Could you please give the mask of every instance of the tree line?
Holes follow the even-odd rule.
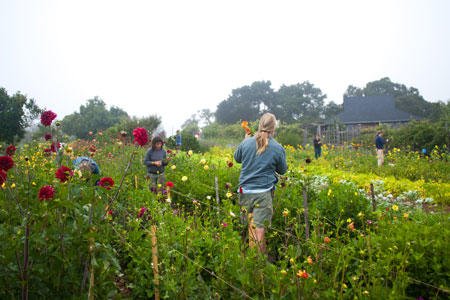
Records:
[[[308,81],[291,85],[283,85],[277,90],[272,89],[270,81],[257,81],[250,84],[232,90],[228,98],[218,104],[215,112],[205,109],[198,112],[185,121],[182,127],[185,134],[199,132],[200,123],[207,126],[214,124],[236,124],[242,120],[255,121],[265,112],[273,112],[279,120],[286,124],[303,123],[320,123],[335,118],[342,110],[342,105],[331,101],[325,104],[327,96],[321,89]],[[86,138],[90,132],[109,130],[114,133],[124,132],[130,135],[133,128],[138,127],[144,127],[153,132],[161,123],[161,118],[156,115],[141,118],[131,117],[121,108],[113,106],[108,109],[105,102],[98,97],[94,97],[81,106],[78,111],[66,116],[61,120],[62,125],[61,129],[65,134],[77,138]],[[368,96],[377,95],[392,95],[395,99],[397,108],[414,115],[434,121],[445,118],[448,114],[449,102],[427,102],[416,88],[393,82],[386,77],[367,83],[363,88],[349,85],[345,92],[344,97]],[[26,128],[30,127],[43,110],[37,105],[36,101],[18,92],[10,96],[4,88],[0,88],[0,123],[2,127],[0,134],[0,142],[10,143],[14,141],[18,141],[24,137]],[[46,129],[38,125],[37,135],[42,134]]]

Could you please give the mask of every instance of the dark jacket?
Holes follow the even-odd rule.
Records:
[[[377,135],[375,141],[376,149],[383,149],[385,144],[385,140],[379,135]]]
[[[160,174],[164,172],[166,164],[167,165],[168,164],[166,151],[164,149],[154,150],[151,147],[147,152],[147,153],[144,160],[144,164],[145,166],[146,164],[148,173],[156,174]],[[155,161],[162,161],[162,162],[161,166],[151,165]]]

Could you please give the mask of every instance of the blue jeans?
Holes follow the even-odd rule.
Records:
[[[314,149],[315,153],[315,157],[316,159],[321,156],[321,147],[315,147]]]

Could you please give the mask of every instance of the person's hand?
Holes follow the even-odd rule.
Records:
[[[161,166],[161,161],[154,161],[153,164],[158,167]]]

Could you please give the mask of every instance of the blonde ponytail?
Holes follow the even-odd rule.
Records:
[[[257,154],[259,155],[263,153],[266,149],[268,146],[269,142],[269,138],[274,132],[276,124],[276,119],[274,115],[270,113],[265,113],[260,119],[258,130],[255,135],[255,137],[257,145]]]

